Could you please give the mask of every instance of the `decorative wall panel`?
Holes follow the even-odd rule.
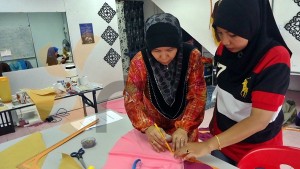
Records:
[[[118,34],[112,27],[108,26],[101,36],[111,47],[115,41],[118,37]]]
[[[298,12],[296,16],[295,16],[286,24],[284,28],[293,36],[299,41],[300,41],[300,12]],[[300,0],[297,0],[299,1],[300,1]]]
[[[98,13],[98,15],[102,18],[108,23],[110,23],[111,19],[112,20],[116,13],[116,11],[105,2],[101,8]]]
[[[104,58],[104,60],[108,63],[113,67],[115,67],[115,66],[117,63],[121,56],[112,48],[108,51],[108,52]]]

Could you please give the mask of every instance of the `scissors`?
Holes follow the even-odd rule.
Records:
[[[80,162],[84,169],[88,169],[86,167],[85,161],[84,163],[82,155],[86,152],[82,149],[84,148],[81,148],[77,151],[79,152],[73,152],[69,155],[72,157],[76,157]]]

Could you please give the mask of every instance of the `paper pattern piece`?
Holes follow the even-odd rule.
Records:
[[[45,88],[47,89],[35,90],[30,89],[26,91],[29,96],[36,106],[40,116],[41,120],[44,121],[49,115],[53,107],[56,94],[54,90],[55,89],[49,88]]]
[[[63,153],[62,152],[62,157],[59,167],[59,169],[82,169],[82,167],[74,160],[77,159],[70,156],[70,155]]]
[[[140,168],[138,169],[192,169],[196,167],[199,169],[213,169],[213,167],[203,163],[192,163],[188,162],[188,163],[184,162],[180,159],[174,159],[173,154],[168,151],[158,153],[154,151],[150,144],[149,144],[145,134],[143,134],[137,130],[133,129],[119,139],[115,145],[110,152],[107,160],[105,165],[104,165],[103,169],[124,168],[132,168],[133,162],[137,159],[141,159]]]
[[[172,154],[168,151],[158,153],[153,150],[151,146],[148,142],[146,136],[135,129],[133,129],[119,139],[115,145],[109,153],[108,159],[103,169],[124,168],[132,168],[133,162],[137,159],[141,159],[140,169],[183,169],[183,164],[182,160],[174,158]]]
[[[37,132],[30,135],[26,138],[6,149],[1,152],[0,153],[0,168],[3,169],[16,169],[16,166],[35,155],[46,149],[46,146],[42,137],[42,133]],[[45,157],[39,161],[39,166],[41,167],[44,161]]]
[[[122,117],[116,113],[110,110],[108,110],[104,113],[98,113],[100,114],[90,116],[85,118],[86,119],[76,121],[71,123],[72,126],[79,130],[80,129],[92,122],[96,120],[96,118],[99,118],[99,122],[95,125],[87,129],[87,130],[93,128],[97,126],[100,126],[115,122],[122,119]]]

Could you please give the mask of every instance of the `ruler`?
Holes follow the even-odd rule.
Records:
[[[84,127],[70,135],[64,139],[55,144],[36,155],[23,162],[16,167],[19,169],[40,169],[40,167],[38,165],[38,161],[43,157],[49,153],[63,144],[67,142],[84,131],[88,128],[98,123],[99,119],[96,119],[96,120],[90,123]]]

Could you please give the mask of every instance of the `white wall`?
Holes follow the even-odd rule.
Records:
[[[163,13],[164,13],[161,9],[150,0],[143,0],[144,2],[144,20],[147,21],[145,20],[154,14]]]
[[[285,41],[289,47],[292,51],[293,52],[292,59],[291,72],[295,72],[300,74],[300,41],[296,40],[296,38],[291,35],[284,27],[293,17],[297,15],[298,12],[300,12],[300,6],[299,6],[292,0],[274,0],[273,10],[277,24],[280,30],[283,37],[284,37]]]
[[[213,41],[211,29],[209,29],[210,9],[210,1],[196,0],[189,0],[189,3],[185,0],[172,0],[172,5],[170,5],[170,1],[166,0],[152,0],[157,6],[165,12],[171,13],[179,19],[181,26],[199,42],[211,53],[214,54],[217,46]],[[285,24],[289,22],[300,10],[299,6],[291,0],[274,0],[273,9],[274,15],[278,26],[284,39],[289,47],[293,51],[291,69],[292,73],[291,78],[289,89],[292,90],[296,90],[300,91],[300,42],[298,41],[290,34],[283,28]],[[213,4],[217,1],[213,0]]]
[[[211,53],[214,54],[217,47],[212,37],[212,28],[209,28],[210,16],[211,11],[210,10],[210,1],[206,0],[187,0],[173,0],[171,5],[169,0],[152,0],[157,6],[165,12],[170,13],[177,17],[179,20],[182,28],[185,30],[192,36],[201,44]]]
[[[91,81],[103,84],[105,93],[108,93],[105,97],[101,96],[101,92],[98,96],[99,101],[121,96],[124,87],[123,80],[122,63],[121,58],[114,68],[104,61],[104,57],[111,47],[120,54],[120,50],[119,39],[116,40],[113,46],[109,46],[101,37],[101,35],[108,25],[118,32],[117,21],[117,14],[110,23],[106,23],[97,13],[105,2],[107,3],[115,10],[116,8],[114,0],[49,0],[0,0],[0,12],[66,12],[74,60],[80,77],[81,76],[86,75],[90,81]],[[65,76],[64,65],[55,65],[57,66],[44,67],[28,70],[5,73],[4,75],[9,77],[11,84],[12,92],[14,93],[22,88],[42,88],[50,86],[58,80],[62,80]],[[81,41],[79,26],[80,23],[92,23],[95,39],[95,44],[82,44]],[[70,100],[60,100],[57,104],[69,110],[80,107],[80,100],[75,97]],[[53,109],[52,113],[56,112],[58,107]]]
[[[294,90],[300,91],[300,41],[297,40],[284,28],[285,24],[289,22],[293,17],[297,15],[298,12],[300,12],[300,6],[298,6],[294,1],[278,0],[274,0],[273,10],[277,24],[280,30],[283,37],[284,37],[285,41],[293,53],[291,60],[292,60],[291,69],[292,73],[291,78],[289,89]]]

